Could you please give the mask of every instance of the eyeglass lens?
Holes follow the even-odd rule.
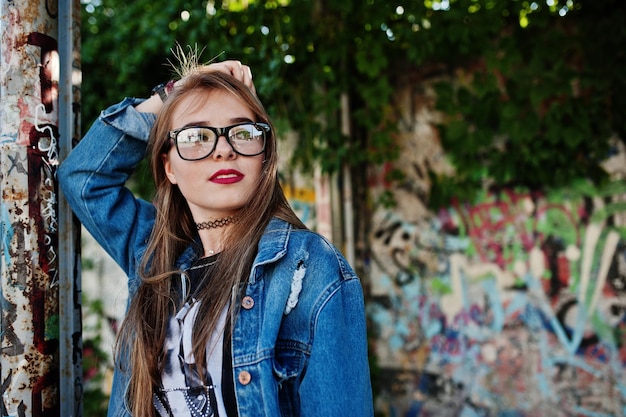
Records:
[[[218,140],[218,132],[216,129],[207,127],[188,127],[177,132],[176,137],[176,143],[179,154],[183,159],[194,160],[203,159],[212,153]],[[262,128],[250,123],[228,127],[226,133],[230,144],[235,152],[244,156],[252,156],[260,154],[264,150],[265,142],[265,132]]]

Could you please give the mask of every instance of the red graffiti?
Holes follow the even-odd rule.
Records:
[[[53,38],[45,34],[33,32],[28,35],[27,43],[41,48],[40,78],[41,94],[41,100],[45,107],[47,114],[53,111],[53,103],[58,96],[58,80],[54,80],[53,76],[57,70],[54,65],[58,66],[57,41]]]

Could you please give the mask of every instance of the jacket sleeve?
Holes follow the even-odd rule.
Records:
[[[373,416],[373,403],[368,356],[364,302],[360,280],[355,277],[343,281],[336,287],[332,289],[332,293],[320,310],[315,325],[315,336],[306,372],[299,390],[302,417],[324,416],[342,416],[369,417]]]
[[[72,209],[84,226],[95,239],[129,276],[134,276],[137,263],[141,256],[153,225],[155,216],[155,210],[152,204],[135,197],[125,184],[135,168],[145,155],[149,133],[156,116],[152,114],[140,113],[133,107],[142,100],[128,98],[120,103],[104,110],[80,142],[61,165],[58,171],[59,184]]]

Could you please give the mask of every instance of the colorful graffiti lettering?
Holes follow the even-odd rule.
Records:
[[[377,284],[376,301],[370,307],[370,313],[378,329],[376,344],[381,366],[414,373],[415,385],[406,387],[405,395],[419,398],[404,404],[406,416],[444,415],[597,416],[622,415],[626,410],[626,290],[626,231],[620,217],[626,210],[623,201],[626,185],[616,184],[605,190],[594,190],[585,185],[558,193],[532,193],[510,190],[485,195],[478,204],[453,206],[412,223],[405,222],[396,211],[382,214],[373,235]]]
[[[626,147],[617,139],[614,152],[603,165],[617,180],[600,189],[584,181],[561,190],[532,191],[514,188],[485,192],[472,202],[455,202],[435,213],[427,207],[432,184],[429,174],[454,176],[454,169],[448,161],[432,121],[440,117],[423,104],[425,98],[409,89],[398,92],[399,102],[411,101],[413,114],[405,114],[401,142],[403,149],[394,165],[372,170],[368,179],[373,199],[392,193],[395,207],[375,209],[370,237],[371,252],[368,313],[373,325],[373,348],[380,377],[376,410],[387,416],[422,417],[428,416],[595,417],[626,415],[626,185],[623,181]],[[399,186],[385,183],[385,171],[399,169],[406,175]]]

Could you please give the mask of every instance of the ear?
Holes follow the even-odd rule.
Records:
[[[164,169],[164,171],[169,180],[172,184],[177,184],[176,176],[175,175],[172,169],[171,164],[170,158],[168,153],[163,153],[162,156],[162,161]]]

